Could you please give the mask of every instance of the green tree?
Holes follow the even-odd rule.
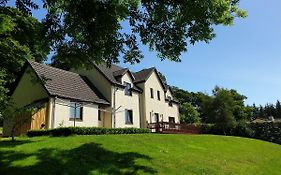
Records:
[[[71,66],[88,65],[89,62],[99,62],[103,61],[109,64],[113,62],[118,62],[121,55],[126,62],[135,63],[140,61],[143,57],[138,44],[141,43],[149,46],[150,49],[156,51],[161,59],[167,59],[179,62],[181,53],[187,51],[187,45],[202,41],[207,43],[215,37],[214,28],[215,25],[232,25],[235,17],[246,17],[246,12],[238,8],[239,4],[239,0],[230,0],[196,1],[192,0],[180,1],[170,0],[166,1],[158,0],[154,1],[148,0],[126,0],[122,1],[88,0],[44,0],[43,7],[47,9],[47,14],[44,20],[45,25],[48,27],[47,35],[52,41],[52,46],[55,52],[56,57],[56,62],[60,61],[64,64],[70,64]],[[32,0],[16,0],[18,8],[28,14],[32,8],[39,8]],[[123,30],[122,24],[127,23],[130,30]],[[1,2],[6,5],[7,0]]]
[[[12,86],[15,80],[19,75],[21,69],[25,61],[28,59],[37,60],[35,61],[41,62],[46,59],[50,49],[48,40],[45,39],[44,34],[44,30],[43,25],[34,18],[26,15],[17,9],[8,7],[0,7],[0,68],[0,91],[1,95],[0,100],[0,113],[4,111],[2,107],[6,105],[8,96],[8,92],[12,89]]]
[[[181,105],[181,109],[180,120],[182,123],[199,123],[201,120],[199,116],[200,115],[196,109],[196,108],[191,105],[191,104],[186,102]]]
[[[279,100],[278,99],[275,106],[276,108],[276,118],[281,118],[281,105]]]

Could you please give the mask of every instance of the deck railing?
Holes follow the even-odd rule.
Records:
[[[182,124],[178,123],[162,122],[157,122],[155,123],[149,123],[148,122],[147,127],[153,131],[151,132],[164,133],[184,133],[197,134],[201,133],[201,128],[193,124]]]

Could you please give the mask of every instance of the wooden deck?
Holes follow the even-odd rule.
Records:
[[[175,133],[182,134],[200,134],[201,132],[201,131],[200,127],[196,126],[193,124],[183,124],[175,123],[163,122],[159,122],[157,123],[150,123],[148,124],[148,128],[152,130],[152,132],[161,133],[166,133],[164,134],[170,133],[172,133],[177,134]]]

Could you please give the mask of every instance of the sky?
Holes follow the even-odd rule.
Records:
[[[121,66],[127,67],[134,71],[154,66],[159,71],[165,75],[169,84],[193,92],[205,92],[210,94],[213,88],[217,85],[224,88],[235,89],[240,93],[248,97],[246,104],[257,104],[275,103],[277,99],[281,100],[281,15],[280,10],[281,4],[281,0],[241,0],[240,7],[248,12],[248,17],[244,19],[236,19],[233,26],[215,26],[216,37],[208,44],[202,42],[189,47],[187,52],[181,55],[182,62],[178,63],[167,60],[161,61],[157,57],[157,53],[149,50],[147,46],[139,45],[144,55],[144,59],[138,64],[132,65],[121,63]],[[33,12],[33,16],[39,19],[43,19],[45,12],[41,10]],[[123,25],[126,31],[127,26]]]

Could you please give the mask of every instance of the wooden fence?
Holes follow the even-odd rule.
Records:
[[[195,134],[200,134],[201,132],[201,131],[200,127],[193,124],[183,124],[175,123],[163,122],[159,122],[157,123],[149,123],[147,126],[148,128],[152,130],[152,132],[163,133],[178,133]]]

